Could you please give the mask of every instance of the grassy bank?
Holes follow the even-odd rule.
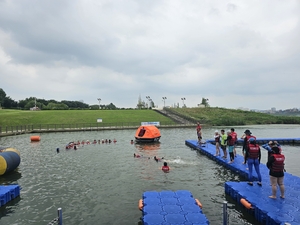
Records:
[[[65,124],[96,123],[98,118],[102,119],[104,123],[118,124],[127,123],[134,123],[159,121],[162,124],[175,124],[171,119],[160,114],[152,110],[53,110],[31,111],[9,110],[0,110],[0,126],[4,127],[7,126],[33,125],[40,124]],[[186,118],[190,118],[194,122],[199,121],[203,124],[220,126],[241,125],[268,124],[300,124],[300,117],[278,116],[274,116],[269,114],[247,111],[218,108],[208,107],[210,108],[177,108],[167,109]]]
[[[42,124],[68,124],[91,123],[96,123],[98,118],[102,119],[103,123],[110,123],[114,124],[126,122],[130,123],[133,122],[150,122],[157,121],[169,124],[174,123],[171,119],[151,110],[46,110],[36,111],[4,110],[0,110],[0,126],[4,127],[7,126],[17,126],[21,125]]]
[[[300,117],[280,116],[276,116],[269,114],[250,111],[236,110],[231,109],[219,108],[207,107],[209,108],[173,108],[169,110],[185,117],[189,117],[196,121],[201,121],[201,123],[219,126],[226,125],[226,126],[235,125],[244,125],[267,124],[300,124]]]

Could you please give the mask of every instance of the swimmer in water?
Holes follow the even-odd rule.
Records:
[[[170,168],[167,164],[167,162],[164,162],[164,163],[161,169],[163,170],[161,171],[168,172],[170,171]]]
[[[135,158],[139,158],[142,157],[138,154],[135,154],[134,152],[134,156]]]
[[[162,161],[160,160],[164,159],[164,157],[160,158],[158,158],[155,156],[154,155],[154,160],[157,162]]]

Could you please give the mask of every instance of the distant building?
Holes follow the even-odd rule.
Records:
[[[39,107],[34,107],[30,108],[31,111],[35,111],[40,110]]]

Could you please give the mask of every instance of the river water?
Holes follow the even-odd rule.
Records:
[[[160,143],[149,145],[143,145],[131,144],[129,140],[134,139],[135,130],[122,130],[41,134],[41,142],[30,143],[30,135],[23,135],[0,138],[0,146],[8,146],[18,149],[21,153],[21,163],[17,171],[0,177],[0,185],[9,184],[19,184],[22,188],[20,196],[0,209],[0,224],[19,225],[46,225],[57,216],[57,208],[61,207],[63,211],[63,225],[98,225],[106,224],[125,225],[140,224],[141,213],[138,209],[138,202],[144,192],[151,190],[190,190],[195,198],[199,199],[203,206],[203,210],[212,225],[222,224],[222,204],[224,200],[229,200],[230,224],[256,223],[254,219],[245,212],[224,193],[224,182],[229,181],[237,181],[242,180],[239,176],[217,164],[205,156],[185,145],[185,140],[196,140],[196,128],[161,128],[161,138]],[[245,129],[249,129],[258,138],[298,138],[300,133],[300,125],[258,125],[260,126],[234,127],[240,137]],[[283,152],[286,157],[286,171],[300,177],[300,169],[298,165],[299,151],[299,146],[283,145]],[[109,144],[96,144],[86,145],[76,150],[65,150],[64,146],[70,141],[85,140],[114,139],[118,142]],[[163,173],[160,169],[163,163],[152,160],[154,156],[163,157],[168,161],[171,168],[170,173]],[[212,139],[215,129],[221,130],[220,127],[203,128],[203,139]],[[143,158],[133,158],[134,153],[142,154]],[[56,153],[56,148],[60,148],[60,153]],[[241,155],[241,147],[236,150]],[[265,156],[261,162],[265,163]],[[231,127],[223,127],[227,130]]]

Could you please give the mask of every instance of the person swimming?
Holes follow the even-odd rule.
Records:
[[[167,162],[164,162],[164,163],[161,169],[163,170],[161,171],[168,172],[169,172],[170,168],[167,164]]]
[[[160,160],[164,159],[164,157],[160,158],[158,158],[155,156],[154,155],[154,160],[157,162],[162,161]]]
[[[135,158],[139,158],[142,157],[138,154],[135,154],[134,152],[134,156]]]

